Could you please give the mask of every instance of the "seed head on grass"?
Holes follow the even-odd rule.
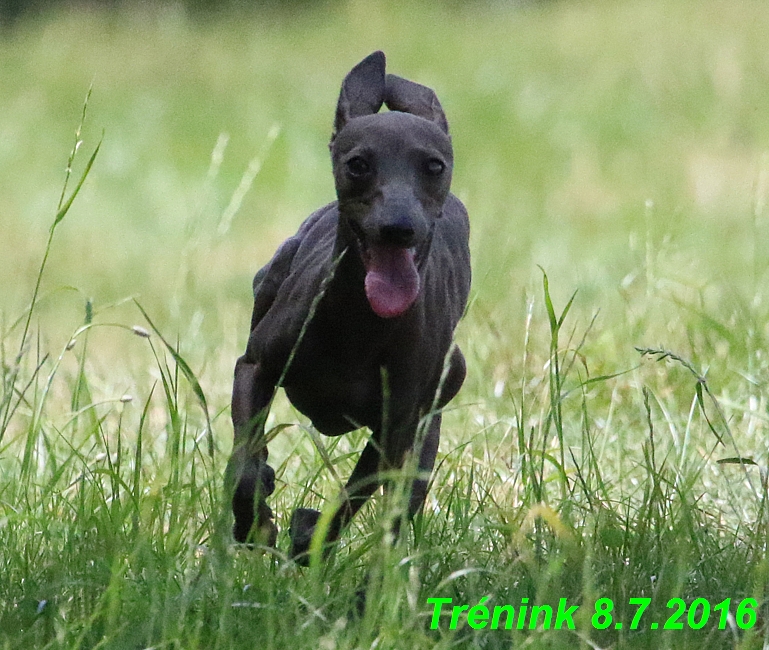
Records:
[[[132,329],[133,333],[138,336],[144,338],[150,338],[151,335],[147,329],[143,327],[138,325],[134,325],[131,329]]]

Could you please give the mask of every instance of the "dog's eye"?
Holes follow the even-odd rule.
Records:
[[[349,176],[354,179],[359,179],[369,174],[371,170],[369,163],[363,158],[359,156],[355,156],[346,162],[346,169]]]
[[[426,172],[431,176],[435,177],[439,176],[444,172],[445,168],[445,164],[441,160],[433,158],[427,161],[425,168]]]

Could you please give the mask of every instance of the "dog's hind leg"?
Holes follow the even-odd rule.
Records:
[[[439,444],[442,415],[439,411],[429,415],[427,431],[422,441],[417,468],[417,476],[412,483],[407,514],[409,519],[413,519],[422,507],[426,499],[428,489],[438,450]],[[448,367],[437,395],[436,408],[441,409],[457,394],[466,376],[466,366],[464,358],[459,348],[454,347],[448,360]],[[401,519],[396,519],[393,531],[397,540]]]
[[[442,417],[441,413],[437,412],[430,416],[427,432],[423,439],[417,469],[418,475],[413,482],[409,501],[408,514],[410,520],[418,513],[425,501],[431,476],[438,450]],[[459,348],[454,347],[449,358],[449,366],[442,385],[438,388],[440,392],[436,401],[437,408],[441,409],[457,394],[466,376],[466,367],[464,358]]]
[[[452,346],[448,360],[448,367],[441,384],[438,388],[437,408],[441,409],[445,406],[456,396],[465,380],[466,374],[466,363],[463,354],[458,346]]]
[[[425,501],[432,472],[436,458],[440,439],[441,413],[433,414],[429,423],[427,432],[423,439],[417,469],[418,475],[413,481],[409,501],[408,513],[409,519],[413,518],[422,507]]]
[[[432,415],[427,426],[427,431],[423,438],[416,469],[416,475],[410,485],[408,507],[406,513],[409,521],[415,517],[422,507],[426,499],[427,493],[439,446],[441,421],[441,414],[437,413]],[[403,519],[400,515],[393,520],[391,531],[394,543],[398,540]],[[385,491],[389,493],[395,485],[390,481],[385,483]]]

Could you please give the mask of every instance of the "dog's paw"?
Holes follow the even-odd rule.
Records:
[[[300,565],[305,566],[309,566],[309,551],[316,524],[320,517],[320,511],[307,508],[299,508],[292,515],[289,528],[289,535],[291,542],[290,553],[290,557]]]
[[[240,467],[240,477],[232,497],[232,509],[235,519],[233,535],[237,542],[274,546],[277,536],[277,528],[273,522],[273,512],[264,500],[267,496],[271,495],[275,488],[275,475],[273,467],[249,457]]]
[[[251,547],[257,546],[270,547],[275,547],[277,539],[278,529],[273,520],[273,514],[271,509],[263,500],[258,507],[258,514],[256,524],[254,524],[254,518],[252,513],[251,516],[236,518],[233,530],[233,536],[237,542],[247,544]]]
[[[255,543],[272,548],[274,548],[276,544],[278,532],[278,528],[273,519],[273,514],[271,508],[264,502],[260,502],[258,509],[258,517],[256,529],[253,535]]]

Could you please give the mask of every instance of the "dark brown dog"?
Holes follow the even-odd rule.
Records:
[[[379,472],[401,468],[408,452],[414,448],[420,424],[425,428],[418,459],[419,473],[412,486],[408,515],[413,516],[422,506],[438,448],[442,408],[456,395],[465,377],[465,359],[452,342],[453,332],[465,308],[470,286],[469,226],[466,209],[449,190],[454,159],[446,118],[433,90],[385,72],[385,54],[376,51],[355,66],[345,79],[340,94],[330,147],[338,200],[312,214],[254,278],[254,308],[247,350],[236,364],[232,403],[235,445],[228,467],[237,542],[256,541],[273,545],[277,531],[265,498],[274,491],[274,471],[267,464],[268,453],[264,438],[264,420],[277,385],[282,385],[292,403],[325,435],[337,436],[365,426],[373,432],[344,490],[341,504],[331,523],[325,541],[336,541],[341,530],[383,481]],[[307,551],[319,513],[303,507],[295,512],[290,527],[293,557]],[[384,103],[391,111],[377,113]]]

